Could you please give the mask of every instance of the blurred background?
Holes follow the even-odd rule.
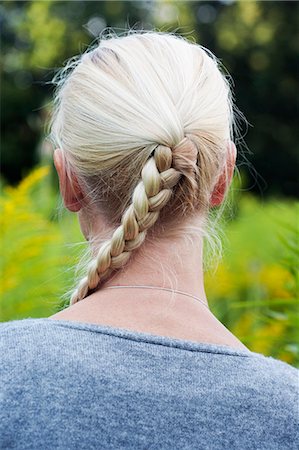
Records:
[[[238,124],[243,138],[237,142],[239,175],[235,180],[232,192],[232,206],[223,224],[225,256],[217,268],[206,273],[206,289],[211,308],[218,318],[253,351],[272,356],[299,367],[298,262],[298,181],[299,163],[298,140],[298,109],[299,3],[290,1],[144,1],[43,1],[8,1],[0,3],[1,51],[1,191],[0,197],[1,219],[1,321],[49,316],[62,307],[61,296],[74,282],[74,268],[85,244],[75,215],[61,210],[57,179],[52,162],[52,145],[45,138],[46,123],[50,113],[53,89],[50,82],[55,72],[67,59],[84,51],[107,26],[120,34],[129,28],[175,32],[197,42],[213,51],[233,78],[236,104],[249,121]]]

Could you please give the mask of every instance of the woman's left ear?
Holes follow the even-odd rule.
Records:
[[[79,184],[77,177],[73,174],[72,183],[69,179],[66,169],[65,165],[65,161],[62,154],[62,150],[58,148],[54,151],[53,158],[54,163],[59,179],[60,191],[66,208],[73,212],[78,212],[82,207],[81,201],[84,196]]]
[[[210,206],[212,207],[220,205],[224,199],[226,192],[229,187],[232,180],[233,175],[236,161],[236,157],[237,153],[235,144],[230,140],[227,147],[227,157],[225,166],[216,184],[211,196],[210,201]]]

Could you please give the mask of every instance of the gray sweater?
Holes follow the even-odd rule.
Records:
[[[269,450],[298,449],[298,370],[283,362],[250,351],[159,336],[112,327],[46,319],[28,319],[0,324],[2,361],[1,366],[0,448],[37,450],[54,449],[112,449],[177,450],[261,449]]]

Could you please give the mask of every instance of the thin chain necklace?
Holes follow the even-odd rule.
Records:
[[[169,288],[152,286],[142,285],[130,285],[122,286],[116,285],[118,286],[111,286],[105,287],[101,290],[107,289],[111,289],[126,288],[154,289],[172,292],[172,293],[176,293],[187,296],[193,298],[198,301],[206,307],[208,308],[208,306],[204,301],[197,297],[191,294],[178,290],[171,289]]]

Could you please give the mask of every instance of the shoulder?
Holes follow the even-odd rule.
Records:
[[[30,319],[11,320],[13,321],[4,322],[0,322],[0,335],[2,338],[6,336],[14,330],[23,329],[27,327],[30,327],[36,323],[37,323],[45,319],[34,319],[28,318]]]
[[[24,356],[24,351],[26,353],[39,346],[42,342],[46,342],[49,340],[45,336],[52,332],[52,335],[55,330],[49,330],[45,319],[23,319],[21,320],[16,320],[8,322],[4,322],[0,323],[0,347],[5,361],[11,360],[19,355],[20,357]]]
[[[39,335],[51,332],[53,333],[54,330],[48,327],[47,320],[49,319],[23,319],[21,320],[15,320],[8,322],[4,322],[0,323],[0,345],[16,344],[22,346],[26,343],[27,346],[30,341],[35,342],[35,337]]]
[[[289,379],[294,381],[298,383],[299,369],[296,368],[285,362],[272,357],[253,352],[251,352],[252,356],[253,354],[255,370],[257,371],[261,370],[262,371],[266,370],[270,378],[275,375],[275,379],[282,381],[282,376],[287,375]]]
[[[56,358],[59,359],[59,349],[63,348],[67,349],[71,344],[72,339],[69,338],[68,330],[58,326],[54,326],[49,319],[43,318],[37,319],[28,319],[16,320],[8,322],[0,323],[0,351],[3,356],[3,366],[8,368],[12,366],[18,367],[20,372],[25,365],[29,371],[38,364],[44,364],[49,357],[56,354]]]
[[[296,406],[297,402],[299,375],[299,370],[287,363],[269,356],[265,356],[261,354],[252,352],[252,358],[250,358],[250,369],[246,375],[248,382],[252,387],[252,393],[259,391],[265,399],[267,396],[271,404],[275,399],[280,400],[284,404],[289,402]]]
[[[182,349],[129,337],[132,333],[121,333],[116,330],[100,332],[98,327],[57,323],[48,319],[24,319],[0,324],[0,335],[2,362],[0,369],[5,384],[10,385],[17,381],[25,384],[39,376],[54,379],[58,371],[62,375],[71,367],[75,366],[85,373],[97,366],[97,371],[108,366],[111,375],[120,369],[128,375],[140,372],[140,363],[151,368],[156,364],[155,370],[169,372],[169,360],[173,361],[173,366],[185,367],[195,389],[202,389],[202,379],[213,389],[220,386],[222,399],[228,403],[236,401],[244,403],[253,402],[260,403],[266,413],[273,414],[274,404],[276,411],[284,411],[288,417],[294,415],[297,405],[299,370],[282,361],[253,352],[239,356],[222,348],[217,351],[213,345],[213,351],[206,351],[208,346],[202,345],[198,351],[182,351]],[[149,354],[155,356],[149,359]],[[167,352],[168,358],[164,359]]]
[[[133,332],[128,330],[115,329],[110,327],[60,321],[50,320],[46,318],[40,318],[38,319],[23,319],[0,323],[0,345],[5,346],[3,354],[9,357],[10,350],[19,348],[22,353],[22,348],[35,347],[40,350],[50,347],[53,340],[56,347],[58,342],[63,342],[63,348],[71,346],[76,342],[76,348],[85,345],[89,345],[91,336],[98,337],[109,334],[110,338],[114,336],[118,340],[123,337],[124,343],[132,340],[137,341],[139,345],[143,343],[147,345],[151,344],[157,348],[161,348],[161,345],[157,345],[156,338],[149,341],[142,338],[142,334]],[[226,346],[220,346],[219,352],[216,345],[211,345],[212,352],[206,352],[206,348],[211,346],[208,344],[199,344],[201,348],[194,353],[199,356],[205,352],[206,358],[208,354],[213,355],[218,354],[221,358],[222,364],[225,360],[228,363],[223,365],[223,370],[230,370],[233,372],[240,370],[246,377],[249,376],[254,379],[262,376],[263,380],[268,381],[272,379],[278,382],[288,381],[298,383],[299,370],[283,361],[257,353],[248,351],[248,354],[244,353],[245,357],[234,356],[234,351],[226,350]],[[182,351],[176,352],[183,357]],[[165,339],[158,337],[159,341]],[[167,338],[167,341],[172,340]]]

